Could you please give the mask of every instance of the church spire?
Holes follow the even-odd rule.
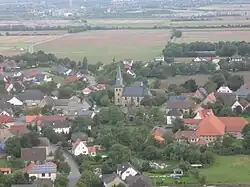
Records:
[[[115,87],[124,87],[123,82],[123,80],[121,72],[120,65],[118,65],[117,70],[116,78],[116,82]]]

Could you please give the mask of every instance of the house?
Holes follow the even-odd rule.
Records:
[[[0,142],[2,142],[13,136],[14,136],[13,132],[12,134],[9,128],[4,126],[0,126]]]
[[[7,102],[14,106],[23,106],[23,102],[18,99],[15,97],[14,97],[8,101]]]
[[[82,154],[83,155],[85,155],[94,156],[92,157],[96,156],[96,148],[92,146],[93,147],[88,146],[90,147],[86,146],[85,142],[81,141],[78,140],[77,142],[73,143],[72,149],[72,153],[76,156],[78,156]]]
[[[185,118],[183,119],[184,125],[185,126],[189,128],[187,129],[194,130],[195,130],[200,122],[202,120],[200,119],[195,119],[189,118]]]
[[[52,180],[46,179],[37,179],[32,183],[35,185],[37,185],[37,187],[53,187],[54,186]]]
[[[220,59],[219,58],[216,58],[212,59],[212,64],[216,65],[215,66],[215,70],[217,71],[220,70],[220,63],[219,65]]]
[[[118,185],[121,184],[125,186],[126,186],[126,183],[120,179],[118,175],[115,173],[111,173],[113,174],[106,174],[102,175],[101,180],[103,184],[104,187],[113,187]]]
[[[187,114],[191,112],[194,105],[193,101],[189,100],[168,100],[166,104],[166,110],[167,114],[170,110],[177,110],[184,114]]]
[[[239,98],[239,99],[235,101],[231,108],[232,108],[232,112],[233,111],[237,110],[237,108],[240,108],[240,112],[244,111],[247,107],[248,108],[250,103],[245,99],[243,98]]]
[[[192,129],[188,131],[179,131],[175,133],[175,138],[179,141],[183,141],[183,140],[187,141],[191,143],[200,144],[204,145],[214,141],[218,139],[222,139],[226,134],[230,134],[238,139],[239,139],[243,138],[241,133],[243,129],[248,123],[248,121],[241,117],[217,117],[213,114],[209,114],[211,115],[207,115],[204,119],[193,119],[196,120],[200,120],[195,128]]]
[[[250,93],[250,87],[247,83],[246,85],[242,85],[239,89],[234,92],[238,97],[241,97],[246,98]]]
[[[40,137],[38,138],[39,142],[37,146],[34,148],[42,148],[46,150],[46,156],[48,156],[49,155],[51,150],[50,149],[50,143],[47,137]]]
[[[154,60],[156,62],[164,62],[165,61],[164,56],[157,56],[159,57],[155,57]]]
[[[194,118],[195,119],[204,119],[206,117],[210,115],[214,115],[213,110],[211,109],[202,109],[204,110],[200,110],[196,115]]]
[[[13,112],[12,108],[10,103],[6,102],[7,98],[6,100],[0,100],[0,115],[6,115],[11,116]]]
[[[27,130],[27,125],[25,124],[15,124],[15,123],[9,127],[9,131],[13,134],[17,136],[21,136],[29,132],[28,128]]]
[[[126,179],[126,183],[128,187],[153,187],[152,179],[148,176],[142,175],[138,175],[140,176],[128,176]]]
[[[46,163],[41,163],[35,164],[37,163],[30,163],[26,168],[25,166],[24,172],[28,174],[29,177],[36,177],[36,179],[49,179],[53,181],[55,181],[57,173],[57,165],[55,163],[51,162],[44,162]]]
[[[6,115],[0,115],[0,124],[10,123],[14,121],[14,118],[12,116]]]
[[[44,161],[46,160],[46,148],[32,147],[34,148],[21,148],[21,159],[25,161],[31,161],[35,162]]]
[[[207,96],[202,102],[201,104],[203,105],[207,105],[208,103],[212,103],[211,104],[216,102],[216,97],[214,92],[213,92],[208,95]]]
[[[89,88],[87,87],[82,90],[84,91],[82,91],[85,96],[87,96],[93,91]]]
[[[53,130],[57,133],[69,134],[70,132],[71,127],[71,123],[67,120],[63,121],[57,121],[52,123],[52,125],[50,122],[50,128],[51,126]]]
[[[233,91],[227,86],[221,86],[217,91],[217,92],[222,93],[232,93]]]
[[[17,94],[16,98],[24,103],[29,107],[36,106],[38,106],[44,98],[45,96],[46,95],[41,92],[42,91],[36,90],[25,90],[25,91],[18,94]]]
[[[81,77],[73,76],[67,76],[65,79],[65,83],[67,83],[68,84],[77,82],[81,80]]]
[[[174,120],[178,118],[182,119],[183,118],[183,114],[177,109],[172,109],[167,112],[167,117],[166,115],[167,119],[167,124],[172,124]]]
[[[51,115],[49,116],[40,116],[37,118],[36,119],[34,115],[34,117],[37,125],[41,127],[45,125],[53,125],[53,123],[58,122],[62,122],[67,120],[68,119],[64,116],[56,115]]]
[[[222,93],[216,92],[218,93],[215,93],[216,100],[218,100],[222,101],[223,104],[231,107],[235,102],[237,99],[238,101],[238,97],[233,93]]]
[[[141,82],[136,82],[132,85],[129,87],[125,87],[123,83],[123,80],[120,67],[118,64],[116,79],[116,83],[114,87],[114,91],[115,95],[114,94],[115,100],[115,105],[119,106],[123,106],[125,107],[129,105],[141,106],[140,105],[140,104],[143,98],[147,96],[150,97],[152,96],[149,89]]]
[[[12,173],[12,169],[10,168],[0,168],[0,173],[5,174],[3,175],[11,174]]]
[[[128,176],[135,176],[141,174],[129,163],[124,163],[122,164],[118,164],[117,167],[117,173],[120,178],[124,181],[126,180]]]

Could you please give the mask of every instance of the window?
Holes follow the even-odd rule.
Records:
[[[139,104],[140,100],[139,97],[137,97],[137,101]]]
[[[117,95],[120,96],[119,92]]]
[[[115,90],[118,91],[118,89]]]
[[[45,173],[42,173],[42,177],[45,177]]]
[[[49,177],[51,177],[51,173],[49,173]]]
[[[125,100],[127,100],[127,97],[125,97]]]
[[[120,99],[117,99],[118,104],[120,101]]]

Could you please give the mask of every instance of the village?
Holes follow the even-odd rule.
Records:
[[[234,155],[247,154],[249,142],[250,92],[250,83],[246,83],[232,87],[220,78],[212,78],[216,88],[212,91],[207,90],[205,86],[197,86],[194,80],[184,80],[182,85],[177,85],[170,90],[171,85],[168,89],[154,88],[137,76],[136,62],[132,60],[126,60],[106,65],[100,64],[93,65],[88,63],[86,58],[79,65],[74,65],[72,61],[64,60],[59,64],[60,59],[51,60],[46,64],[48,55],[38,51],[35,63],[24,56],[19,56],[19,61],[2,56],[0,65],[1,69],[0,131],[0,185],[14,187],[51,187],[96,186],[112,187],[116,186],[137,187],[148,187],[187,183],[192,178],[191,184],[202,184],[211,183],[202,172],[204,167],[212,166],[215,161],[215,155]],[[212,60],[217,75],[226,76],[226,72],[220,72],[219,58]],[[205,58],[193,58],[192,64],[207,63]],[[158,57],[151,63],[164,63],[164,57]],[[233,57],[230,61],[243,61],[242,57],[238,60]],[[169,165],[166,161],[174,161],[175,165]],[[150,63],[145,63],[142,67],[149,67]]]

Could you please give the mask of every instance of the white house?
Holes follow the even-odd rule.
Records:
[[[233,112],[237,107],[240,107],[243,112],[246,108],[248,108],[250,104],[247,100],[246,100],[242,98],[238,99],[240,100],[235,101],[235,102],[232,106],[231,108]]]
[[[77,141],[77,142],[73,144],[72,151],[72,153],[76,156],[78,156],[82,154],[83,155],[85,155],[94,156],[92,157],[96,156],[96,148],[94,147],[87,147],[83,141]]]
[[[117,173],[119,177],[123,180],[127,180],[125,179],[129,176],[135,176],[139,174],[139,172],[129,163],[125,163],[123,164],[119,164],[117,167]]]
[[[222,93],[232,93],[233,91],[227,86],[221,86],[217,91],[217,92]]]
[[[7,102],[15,106],[22,106],[23,104],[24,103],[15,97],[14,97],[8,101]]]
[[[31,177],[33,176],[37,179],[48,179],[54,181],[55,181],[57,174],[57,165],[55,163],[51,162],[47,162],[42,164],[37,164],[33,163],[29,164],[24,170],[24,172],[28,174],[30,178]]]

